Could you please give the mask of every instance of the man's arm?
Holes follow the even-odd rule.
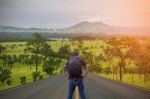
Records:
[[[86,64],[82,75],[83,78],[87,76],[89,69],[89,64]]]
[[[66,78],[68,79],[68,74],[66,64],[63,69],[63,72]]]

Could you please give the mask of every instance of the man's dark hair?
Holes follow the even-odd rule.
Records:
[[[78,50],[75,50],[72,55],[73,56],[78,56],[79,54]]]

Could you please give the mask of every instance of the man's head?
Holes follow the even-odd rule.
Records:
[[[73,54],[71,55],[74,56],[78,56],[79,54],[78,50],[74,50]]]

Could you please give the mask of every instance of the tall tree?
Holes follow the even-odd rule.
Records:
[[[37,61],[39,61],[39,57],[37,57],[41,54],[41,50],[44,44],[46,43],[44,38],[42,38],[41,34],[37,32],[32,34],[32,39],[29,41],[27,43],[28,48],[27,49],[32,53],[35,55],[35,61],[36,69],[36,73],[38,70],[38,66],[39,62]]]
[[[137,52],[135,49],[139,47],[138,44],[134,38],[130,37],[126,37],[118,38],[114,37],[110,39],[109,38],[108,44],[110,45],[112,54],[115,56],[119,57],[120,59],[119,63],[119,67],[120,81],[122,81],[123,70],[125,67],[125,59],[129,58],[134,55],[132,54]]]

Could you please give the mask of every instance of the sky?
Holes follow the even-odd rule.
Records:
[[[0,0],[0,25],[3,26],[12,26],[28,28],[34,27],[43,28],[62,28],[71,26],[82,21],[98,22],[102,22],[109,25],[118,26],[134,27],[137,26],[146,27],[150,27],[150,0]]]

